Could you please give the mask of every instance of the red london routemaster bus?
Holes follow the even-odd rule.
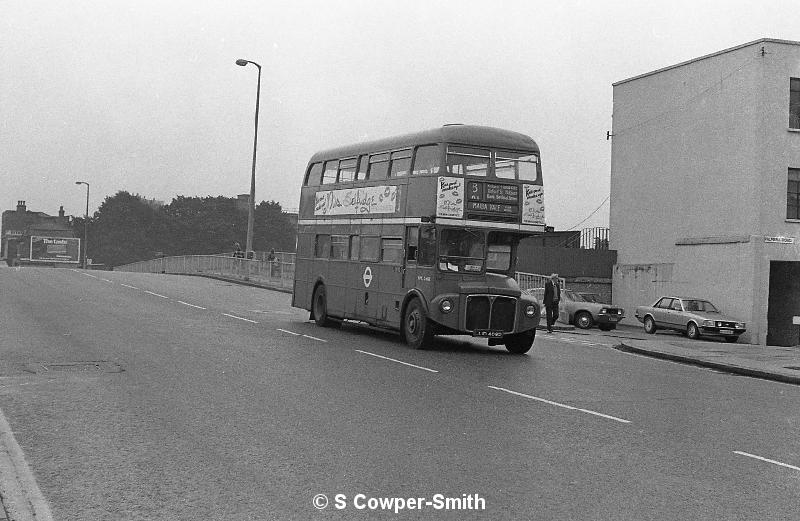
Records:
[[[525,353],[531,348],[540,316],[540,303],[522,292],[514,278],[517,247],[521,238],[545,231],[540,149],[531,137],[511,131],[479,126],[447,125],[436,129],[332,149],[314,154],[308,165],[301,192],[293,306],[310,310],[313,319],[321,326],[339,325],[344,318],[398,330],[408,344],[419,349],[428,345],[436,334],[463,334],[488,338],[489,345],[505,345],[510,352]]]

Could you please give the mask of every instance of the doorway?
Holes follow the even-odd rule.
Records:
[[[794,261],[770,261],[768,309],[767,324],[767,345],[784,346],[795,346],[800,345],[800,325],[793,324],[793,317],[800,316],[800,262]]]

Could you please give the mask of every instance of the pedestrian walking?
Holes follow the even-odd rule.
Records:
[[[558,274],[553,273],[545,284],[544,296],[543,299],[546,310],[547,333],[552,333],[553,329],[553,325],[556,321],[558,317],[558,310],[560,298],[560,286]]]
[[[279,262],[275,254],[274,248],[271,248],[266,259],[270,268],[270,277],[274,277],[278,268]]]

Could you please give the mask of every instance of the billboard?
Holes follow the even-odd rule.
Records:
[[[32,236],[30,246],[29,261],[52,262],[78,263],[80,258],[80,238],[74,238]]]

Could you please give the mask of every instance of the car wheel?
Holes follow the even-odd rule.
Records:
[[[687,326],[686,333],[688,338],[695,340],[700,338],[700,334],[698,326],[694,322],[690,322]]]
[[[327,307],[326,290],[324,285],[320,284],[315,289],[312,300],[312,307],[315,321],[317,325],[324,327],[332,327],[340,325],[341,321],[333,319],[327,314]]]
[[[512,353],[519,354],[523,354],[529,351],[533,344],[535,337],[536,329],[507,336],[505,339],[505,345],[507,350]]]
[[[726,342],[731,343],[736,343],[738,340],[738,336],[726,336],[725,338]]]
[[[644,320],[644,328],[645,332],[649,334],[653,334],[656,332],[657,328],[653,319],[651,316],[646,316]]]
[[[407,344],[411,347],[417,349],[423,349],[429,346],[434,337],[433,329],[433,325],[427,318],[424,308],[418,299],[414,298],[408,305],[404,314],[401,333]]]
[[[577,313],[574,320],[576,327],[582,329],[589,329],[594,325],[594,321],[590,313],[584,311]]]

